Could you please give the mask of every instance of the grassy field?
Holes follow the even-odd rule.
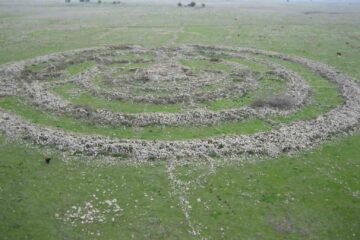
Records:
[[[66,50],[110,44],[138,44],[146,47],[175,46],[181,44],[201,44],[249,47],[277,51],[318,60],[331,65],[360,81],[360,5],[307,3],[241,3],[237,5],[209,3],[206,8],[178,8],[175,4],[126,3],[122,5],[102,4],[77,4],[65,5],[61,1],[34,5],[0,0],[0,64]],[[167,162],[138,165],[119,165],[96,164],[104,160],[68,156],[49,148],[41,148],[9,139],[0,133],[0,239],[200,239],[200,235],[194,236],[184,215],[178,194],[169,181]],[[284,155],[274,159],[255,159],[239,164],[236,160],[217,167],[213,174],[206,166],[188,166],[177,167],[175,174],[178,178],[191,183],[189,188],[183,193],[189,201],[191,224],[201,230],[201,237],[211,239],[358,239],[360,235],[360,135],[341,137],[316,148],[290,156]],[[151,126],[144,128],[107,128],[84,123],[71,117],[50,114],[24,104],[16,98],[0,98],[0,107],[10,110],[36,123],[78,132],[132,138],[173,140],[199,138],[234,133],[250,133],[271,129],[268,124],[258,119],[227,123],[217,126],[173,128]],[[295,64],[281,63],[302,75],[312,87],[314,100],[310,105],[286,117],[271,117],[273,121],[281,123],[314,117],[343,102],[333,85]],[[115,103],[84,94],[74,98],[69,97],[66,87],[53,90],[77,104],[127,112],[160,111],[159,106],[130,105],[126,103]],[[84,211],[90,203],[103,214],[103,221],[82,224],[77,218],[67,221],[63,220],[68,212]],[[211,109],[216,110],[246,105],[255,97],[251,95],[241,99],[226,99],[204,104]],[[67,68],[69,75],[91,66],[91,61]],[[115,214],[109,202],[115,199],[121,210]],[[174,112],[181,111],[181,106],[173,105],[163,111]],[[202,67],[202,62],[186,62],[191,67]],[[44,163],[45,156],[52,156],[51,164]],[[227,65],[218,64],[218,70],[226,70]],[[207,177],[203,182],[198,179],[204,172]],[[261,71],[261,66],[252,66]]]

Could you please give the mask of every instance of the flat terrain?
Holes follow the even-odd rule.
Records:
[[[128,160],[123,154],[114,155],[115,161],[104,156],[90,157],[62,152],[50,146],[33,145],[31,141],[11,138],[0,132],[0,235],[2,239],[358,239],[360,234],[360,135],[356,132],[350,135],[340,135],[310,149],[281,154],[276,157],[258,156],[227,158],[215,155],[210,157],[216,166],[189,158],[177,165],[163,159],[148,158],[146,162]],[[360,77],[360,4],[278,3],[207,4],[206,8],[179,8],[174,4],[127,3],[118,5],[109,4],[65,4],[61,3],[29,4],[0,1],[0,64],[6,64],[53,53],[82,48],[124,44],[138,45],[148,49],[161,47],[165,49],[192,44],[232,47],[248,47],[303,57],[325,63],[358,81]],[[118,127],[95,124],[68,114],[54,114],[17,96],[0,96],[0,108],[15,114],[34,124],[82,134],[94,134],[130,139],[159,140],[191,140],[235,134],[250,134],[268,131],[288,123],[314,118],[345,102],[336,86],[308,69],[291,62],[271,59],[272,63],[278,63],[299,74],[308,84],[312,101],[289,115],[279,115],[263,118],[251,118],[240,121],[226,121],[215,124],[168,126],[155,125]],[[200,73],[229,75],[233,66],[246,66],[261,76],[257,89],[238,98],[230,97],[194,103],[196,107],[216,112],[254,104],[260,97],[284,91],[286,87],[283,81],[268,75],[266,66],[221,55],[221,62],[198,59],[179,59],[181,64],[195,76]],[[77,81],[61,84],[49,80],[49,90],[76,106],[131,114],[146,113],[182,114],[193,107],[186,103],[164,104],[130,101],[110,101],[103,96],[92,94],[89,89],[83,89]],[[147,68],[156,71],[147,65],[154,57],[151,53],[141,54],[141,63],[137,62],[138,55],[124,55],[120,61],[136,62],[124,67],[112,63],[113,76],[129,75],[135,80],[139,71],[133,77],[132,68]],[[157,97],[179,94],[189,85],[180,85],[175,92],[153,89],[153,84],[130,85],[131,96],[147,96],[155,93]],[[97,66],[93,59],[62,68],[64,76],[70,78]],[[109,91],[119,85],[110,78],[110,84],[100,72],[91,82]],[[226,83],[209,82],[206,86],[192,89],[196,95],[227,87]],[[44,66],[34,64],[28,67],[30,72],[40,72]],[[44,162],[45,157],[51,157],[50,165]],[[260,60],[270,60],[265,56]]]

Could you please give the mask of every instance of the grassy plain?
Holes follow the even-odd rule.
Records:
[[[174,5],[129,3],[117,6],[110,4],[75,4],[51,3],[36,5],[5,1],[0,1],[0,63],[6,63],[59,51],[110,44],[138,44],[147,47],[172,46],[180,44],[204,44],[261,48],[311,58],[331,65],[360,81],[360,5],[307,3],[277,4],[272,3],[210,4],[204,9],[178,8]],[[2,239],[195,239],[191,234],[177,197],[173,192],[168,179],[166,163],[161,162],[150,165],[127,165],[103,166],[87,163],[88,159],[68,156],[64,159],[61,153],[8,139],[1,134],[0,141],[0,235]],[[191,220],[202,229],[201,235],[210,239],[358,239],[360,234],[360,146],[359,134],[349,137],[341,137],[319,147],[291,156],[284,155],[274,159],[256,159],[249,163],[228,163],[220,167],[202,183],[194,183],[186,193],[192,207],[190,211]],[[110,135],[115,133],[122,137],[152,139],[182,139],[211,136],[232,131],[237,133],[252,132],[255,125],[225,126],[221,129],[200,129],[174,130],[173,134],[162,135],[154,129],[140,133],[132,130],[96,128],[64,116],[59,117],[24,106],[14,98],[4,99],[0,100],[2,106],[43,125],[58,126],[70,130]],[[110,212],[106,222],[100,223],[72,225],[57,218],[57,213],[61,216],[73,206],[83,206],[85,202],[116,199],[124,212],[112,222]],[[288,67],[304,74],[314,90],[314,102],[293,116],[272,119],[283,122],[312,117],[341,102],[335,89],[305,70],[289,65]],[[199,172],[208,171],[205,167],[188,165],[177,169],[177,177],[192,180],[198,178]],[[228,100],[213,105],[214,110],[248,103],[234,103]],[[73,75],[87,65],[77,65],[67,70]],[[42,159],[50,154],[52,158],[51,164],[45,165]]]

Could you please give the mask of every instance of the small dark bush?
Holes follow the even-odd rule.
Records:
[[[155,155],[151,155],[148,157],[148,161],[154,162],[155,160],[156,162],[157,157]]]
[[[129,154],[128,154],[124,152],[113,152],[115,153],[111,153],[109,154],[113,157],[124,159],[129,158]]]
[[[46,164],[50,164],[51,158],[49,157],[45,157],[44,159],[46,163]]]
[[[195,7],[196,6],[196,2],[192,1],[192,2],[187,5],[187,6],[191,7]]]
[[[182,3],[180,1],[177,5],[178,7],[182,7]]]
[[[271,97],[267,99],[259,99],[254,101],[251,105],[253,107],[268,107],[282,109],[287,109],[291,108],[294,104],[293,99],[289,96],[279,95],[281,96],[277,96]]]
[[[220,59],[215,57],[211,57],[213,58],[210,58],[210,62],[220,62]]]
[[[206,5],[203,3],[201,5],[202,8],[205,8]]]

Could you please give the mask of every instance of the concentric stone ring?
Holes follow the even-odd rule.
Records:
[[[124,156],[138,160],[155,159],[164,159],[175,156],[196,158],[202,156],[229,156],[245,154],[276,155],[283,152],[288,152],[309,148],[337,134],[350,132],[359,126],[360,112],[360,91],[359,84],[349,77],[326,65],[309,59],[279,53],[247,48],[236,48],[190,45],[173,48],[148,49],[138,46],[112,46],[71,51],[49,55],[6,65],[0,66],[0,98],[4,103],[0,110],[0,129],[8,135],[28,139],[38,144],[52,146],[60,150],[89,155],[101,155]],[[234,122],[240,127],[243,121],[257,119],[269,125],[269,129],[260,129],[250,134],[240,134],[231,130],[211,136],[197,138],[168,140],[162,139],[129,138],[118,135],[114,137],[107,135],[70,131],[60,124],[55,126],[44,124],[40,124],[9,107],[5,103],[16,97],[24,105],[55,117],[61,117],[93,125],[99,128],[146,128],[153,127],[179,129],[188,127],[205,129],[225,123]],[[334,106],[322,107],[320,88],[325,79],[329,87],[336,87],[342,101]],[[121,111],[107,106],[107,102],[129,106],[131,110]],[[308,75],[298,72],[299,68],[321,78],[320,82],[307,79]],[[84,99],[94,99],[93,104],[78,104]],[[144,106],[144,111],[135,112],[132,108]],[[103,103],[104,108],[99,106],[99,102]],[[152,111],[145,111],[148,106]],[[311,110],[316,114],[310,115]]]

